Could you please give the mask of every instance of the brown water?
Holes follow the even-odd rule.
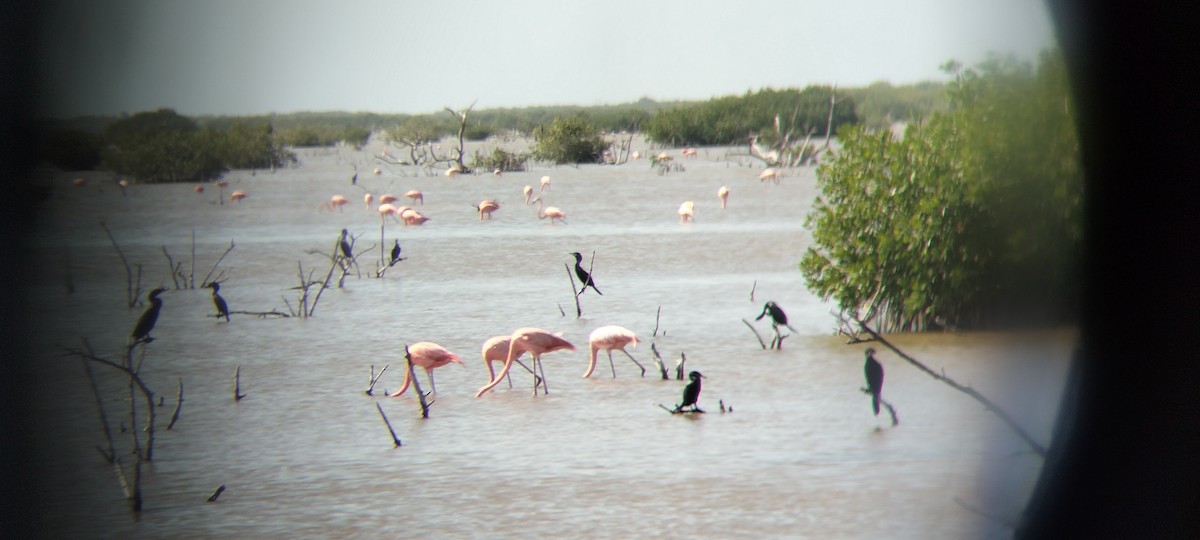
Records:
[[[1020,507],[1039,466],[979,405],[913,369],[888,350],[879,355],[887,373],[884,395],[901,415],[899,427],[873,415],[862,387],[862,348],[833,335],[832,305],[808,294],[796,265],[811,239],[802,222],[816,193],[813,168],[791,170],[778,186],[760,184],[757,169],[724,159],[725,149],[706,149],[682,171],[659,177],[645,160],[618,166],[536,167],[530,172],[459,177],[423,176],[416,169],[385,166],[383,176],[370,175],[378,148],[302,151],[302,167],[271,173],[232,172],[229,187],[250,193],[243,203],[218,205],[215,186],[197,195],[190,185],[133,186],[124,197],[110,180],[75,189],[61,176],[40,220],[34,294],[45,311],[35,317],[45,330],[34,337],[40,402],[34,404],[44,483],[42,530],[55,537],[398,537],[835,538],[958,538],[1007,533],[956,503],[957,498],[1001,514]],[[363,209],[361,188],[350,185],[351,163],[359,165],[359,185],[377,195],[423,189],[429,224],[414,229],[388,224],[386,246],[399,237],[407,258],[382,279],[349,277],[344,289],[326,291],[314,319],[261,319],[235,314],[232,323],[214,322],[208,289],[169,290],[142,371],[150,386],[164,397],[156,457],[145,477],[146,509],[136,522],[126,509],[115,475],[92,448],[104,440],[80,362],[55,355],[87,336],[100,353],[116,357],[142,308],[126,309],[124,271],[98,222],[107,222],[131,262],[142,264],[144,288],[171,283],[162,247],[189,269],[192,229],[196,235],[196,281],[203,277],[232,239],[237,246],[220,266],[230,274],[220,290],[234,311],[286,310],[284,298],[296,305],[297,261],[323,274],[329,251],[343,227],[358,235],[358,250],[379,245],[379,217]],[[935,368],[1003,400],[1046,442],[1061,385],[1063,339],[1014,346],[1012,335],[933,334],[895,337],[896,342]],[[485,339],[524,326],[560,331],[580,349],[545,356],[550,396],[531,398],[529,374],[514,369],[512,382],[477,400],[472,394],[488,380],[478,352]],[[425,421],[411,391],[400,399],[365,395],[371,366],[391,365],[378,386],[394,389],[400,385],[403,344],[431,340],[461,355],[465,363],[435,370],[439,393]],[[591,379],[582,379],[589,331],[610,323],[629,327],[644,340],[632,353],[650,369],[645,379],[618,353],[615,380],[603,359]],[[704,372],[703,415],[671,416],[655,404],[677,404],[684,382],[658,380],[649,350],[653,340],[671,366],[686,351],[688,368]],[[780,303],[797,331],[780,351],[763,351],[740,319],[756,317],[766,299]],[[596,252],[593,273],[604,296],[582,295],[584,316],[577,320],[565,269],[571,251]],[[567,212],[569,225],[553,225],[522,204],[521,188],[545,175],[554,180],[544,199]],[[114,425],[126,408],[118,376],[98,366]],[[161,430],[172,412],[179,377],[186,385],[182,415],[174,431]],[[472,205],[487,197],[504,203],[492,221],[480,223]],[[317,205],[337,193],[353,201],[342,212],[318,213]],[[394,449],[375,404],[381,403],[405,445]],[[696,201],[695,224],[680,224],[676,210],[684,200]],[[244,401],[232,400],[233,369],[240,364]],[[729,209],[720,210],[716,191],[730,187]],[[228,488],[214,505],[204,501],[222,483]],[[66,252],[76,292],[66,293]],[[364,270],[373,269],[376,254],[360,257]],[[735,409],[721,415],[718,399]]]

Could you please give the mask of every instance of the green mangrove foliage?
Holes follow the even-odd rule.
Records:
[[[156,111],[139,113],[112,123],[106,128],[104,138],[106,145],[101,154],[101,166],[122,175],[128,175],[142,182],[182,182],[205,181],[215,179],[231,168],[270,168],[279,167],[295,161],[295,155],[285,151],[275,139],[270,125],[235,124],[223,131],[199,127],[196,122],[169,109],[160,109]]]
[[[811,131],[815,136],[824,137],[829,113],[829,104],[832,88],[825,86],[811,86],[804,89],[765,89],[755,93],[717,98],[701,103],[660,111],[641,126],[647,137],[656,142],[674,145],[722,145],[747,143],[749,134],[773,132],[778,118],[780,133],[792,132],[802,138]],[[857,122],[854,100],[840,91],[833,113],[832,129],[835,133],[840,126]]]
[[[1013,324],[1063,322],[1078,315],[1083,183],[1079,160],[1079,149],[1064,67],[1056,52],[1043,53],[1036,68],[1009,58],[994,57],[970,70],[951,62],[943,67],[957,76],[947,88],[951,110],[909,126],[900,139],[887,130],[872,131],[860,126],[847,126],[837,134],[842,147],[817,168],[820,193],[806,222],[814,241],[799,265],[810,290],[827,300],[833,297],[843,313],[876,320],[887,331],[913,331],[938,326],[981,328]]]
[[[492,171],[499,170],[503,172],[525,171],[531,154],[525,153],[507,151],[501,148],[494,148],[491,154],[485,154],[479,150],[475,150],[470,165],[471,168],[482,169],[488,171]]]
[[[534,159],[561,164],[593,163],[599,161],[603,153],[611,144],[603,135],[600,129],[582,116],[556,119],[548,126],[534,130],[535,141],[532,154]]]

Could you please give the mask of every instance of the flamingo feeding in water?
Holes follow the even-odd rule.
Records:
[[[615,368],[612,357],[612,350],[619,350],[631,359],[642,371],[643,378],[646,370],[632,355],[625,350],[626,345],[636,347],[639,341],[634,332],[619,326],[603,326],[593,331],[589,337],[590,363],[582,377],[587,378],[593,373],[597,362],[597,353],[601,350],[606,350],[609,359],[613,377],[615,380]]]
[[[432,373],[433,369],[453,363],[463,364],[459,356],[441,346],[431,342],[418,342],[407,347],[407,353],[413,365],[423,367],[430,381],[431,391],[436,394],[436,387]],[[411,371],[405,369],[405,379],[400,389],[387,396],[391,397],[397,397],[405,393],[411,383]]]
[[[772,168],[767,168],[759,174],[760,181],[764,182],[772,181],[776,184],[779,184],[779,180],[782,176],[781,172],[776,169]]]
[[[444,175],[448,177],[453,178],[462,173],[462,169],[456,165],[445,171]]]
[[[414,189],[406,192],[403,196],[412,200],[414,204],[419,200],[421,205],[423,205],[423,193],[419,190]]]
[[[71,184],[76,187],[86,187],[87,183],[87,179],[82,177],[72,179]]]
[[[230,200],[238,202],[247,198],[249,196],[243,191],[238,190],[231,193]]]
[[[532,201],[538,205],[537,212],[538,219],[543,219],[550,218],[552,225],[556,219],[561,221],[566,225],[566,213],[557,207],[551,206],[543,208],[543,202],[539,196]]]
[[[364,200],[366,211],[370,211],[371,207],[374,197],[370,192],[364,193]]]
[[[681,152],[681,156],[689,158],[694,158],[698,157],[698,150],[694,148],[684,148]]]
[[[540,186],[539,193],[546,191],[550,186],[551,182],[551,178],[548,176],[543,176],[540,180]]]
[[[511,335],[499,335],[488,339],[483,345],[482,350],[482,356],[485,366],[488,370],[489,374],[489,382],[496,380],[493,364],[497,360],[505,363],[510,346],[511,340]],[[520,349],[517,353],[513,361],[519,364],[527,371],[532,372],[529,368],[519,361],[519,358],[524,355],[526,351]],[[511,378],[506,376],[509,381],[509,387],[512,388]]]
[[[379,197],[379,203],[382,204],[394,203],[398,201],[398,199],[395,195],[385,193]]]
[[[430,220],[430,218],[413,209],[405,207],[404,209],[400,211],[400,217],[406,226],[421,225]]]
[[[533,189],[531,185],[526,185],[523,189],[525,204],[527,205],[531,204],[531,200]]]
[[[681,218],[681,223],[685,223],[692,222],[694,217],[694,201],[687,201],[682,203],[677,211]]]
[[[533,391],[536,397],[538,385],[541,384],[548,395],[548,388],[541,362],[541,356],[547,353],[560,350],[576,350],[573,344],[559,336],[538,328],[527,327],[516,330],[510,337],[510,344],[504,367],[488,384],[478,390],[476,394],[477,398],[494,388],[508,373],[512,364],[521,352],[528,352],[534,361],[531,370],[535,376]],[[541,374],[539,383],[538,374],[539,370]]]
[[[725,209],[727,205],[727,200],[729,196],[729,189],[725,186],[721,186],[718,191],[717,195],[721,202],[721,208]]]
[[[500,208],[500,204],[496,201],[492,199],[483,199],[478,205],[474,205],[474,208],[479,212],[479,220],[483,222],[484,215],[487,215],[488,220],[492,220],[492,213]]]
[[[196,184],[193,188],[194,192],[197,193],[203,193],[205,188],[202,184]]]
[[[341,195],[333,195],[328,202],[325,202],[319,205],[319,209],[331,210],[336,207],[340,212],[343,206],[349,203],[349,200],[345,197]]]

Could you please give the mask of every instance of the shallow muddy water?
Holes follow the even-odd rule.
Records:
[[[535,167],[529,172],[447,178],[393,165],[372,176],[377,147],[300,151],[302,166],[274,172],[233,171],[224,194],[244,189],[247,200],[218,205],[215,185],[198,195],[191,185],[134,185],[126,196],[100,175],[82,189],[60,176],[39,217],[33,296],[38,300],[33,340],[39,401],[33,404],[44,483],[40,529],[53,537],[398,537],[831,538],[955,538],[1005,535],[956,499],[1000,512],[1019,507],[1039,466],[981,406],[916,370],[877,345],[886,373],[884,397],[898,409],[900,424],[872,415],[863,387],[862,349],[834,335],[833,305],[807,293],[797,264],[811,240],[802,223],[816,192],[813,168],[791,170],[779,185],[759,183],[760,168],[725,159],[726,149],[702,149],[697,159],[676,158],[687,170],[660,176],[644,160],[617,166]],[[139,520],[130,518],[114,473],[92,447],[104,441],[81,362],[57,355],[86,336],[100,354],[116,358],[142,308],[126,309],[125,272],[99,222],[107,224],[130,262],[141,266],[143,288],[168,286],[153,343],[146,346],[142,375],[166,403],[158,409],[157,453],[144,478],[146,508]],[[1047,440],[1061,385],[1065,339],[1014,343],[1014,336],[967,334],[896,335],[895,342],[931,366],[1008,404],[1042,441]],[[194,229],[197,284],[231,242],[221,292],[233,311],[286,311],[297,302],[297,263],[321,276],[342,227],[354,234],[363,274],[322,295],[314,318],[263,319],[235,313],[231,323],[215,322],[209,289],[174,289],[163,248],[189,273]],[[530,375],[514,368],[511,382],[476,400],[473,393],[489,379],[479,355],[483,340],[526,325],[560,332],[579,349],[544,356],[549,396],[530,397]],[[398,237],[407,257],[381,279],[370,276],[379,259],[380,217],[362,205],[363,192],[400,194],[422,189],[429,222],[417,228],[386,224],[386,248]],[[433,340],[461,356],[464,363],[434,370],[438,390],[429,419],[421,420],[413,391],[394,399],[381,394],[401,385],[404,344]],[[645,378],[624,355],[614,355],[616,379],[604,360],[587,380],[587,334],[602,325],[625,325],[643,339],[631,353],[649,369]],[[686,352],[688,369],[704,372],[703,415],[670,416],[656,404],[677,404],[685,382],[659,380],[649,347],[652,341],[671,367]],[[741,319],[753,320],[767,299],[782,305],[796,330],[780,351],[763,351]],[[576,319],[566,269],[572,250],[595,256],[593,274],[603,296],[582,294],[583,317]],[[552,177],[543,200],[566,211],[568,224],[551,224],[522,203],[521,187]],[[121,381],[112,369],[96,366],[113,424],[128,410]],[[492,220],[480,222],[472,205],[487,197],[502,201]],[[162,430],[173,409],[180,377],[186,389],[180,418],[173,431]],[[351,199],[343,211],[321,212],[316,207],[335,193]],[[395,449],[375,405],[380,403],[405,445]],[[365,394],[370,372],[390,364],[373,397]],[[695,222],[681,225],[676,208],[695,200]],[[721,210],[715,193],[722,184],[730,188],[729,208]],[[231,399],[236,365],[246,399]],[[222,483],[228,487],[215,504],[204,501]],[[349,184],[353,163],[360,170],[358,186]],[[735,411],[721,414],[718,399]]]

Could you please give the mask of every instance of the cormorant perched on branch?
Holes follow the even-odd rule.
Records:
[[[698,400],[701,390],[701,382],[702,374],[696,370],[689,373],[690,382],[685,388],[683,392],[683,401],[677,406],[673,412],[682,412],[683,407],[691,406],[693,411],[704,412],[698,408]]]
[[[865,352],[866,360],[864,369],[867,385],[867,392],[872,395],[872,407],[875,415],[878,416],[880,409],[881,392],[884,379],[884,373],[882,365],[874,358],[874,348],[868,348]]]
[[[225,317],[227,322],[230,322],[228,304],[218,293],[220,287],[219,283],[214,281],[207,286],[213,289],[212,294],[212,298],[217,311],[218,320],[221,316]]]
[[[152,305],[145,310],[138,320],[131,335],[134,342],[141,341],[148,343],[154,340],[149,334],[156,324],[163,302],[157,296],[168,289],[160,287],[149,292],[147,298]]]
[[[396,239],[393,247],[390,254],[391,258],[390,265],[393,265],[400,260],[402,260],[400,256],[402,249],[398,242],[398,239]]]
[[[786,315],[782,309],[773,301],[769,301],[764,304],[763,312],[754,320],[759,320],[769,313],[774,326],[785,326],[795,332],[797,331],[788,324]]]
[[[348,235],[348,231],[344,228],[341,232],[340,248],[345,258],[353,260],[352,250],[350,244],[347,239]]]
[[[596,287],[593,279],[589,273],[581,267],[582,255],[577,252],[570,253],[576,258],[575,272],[582,284],[581,288],[578,294],[582,294],[589,285],[598,294],[603,295]]]

